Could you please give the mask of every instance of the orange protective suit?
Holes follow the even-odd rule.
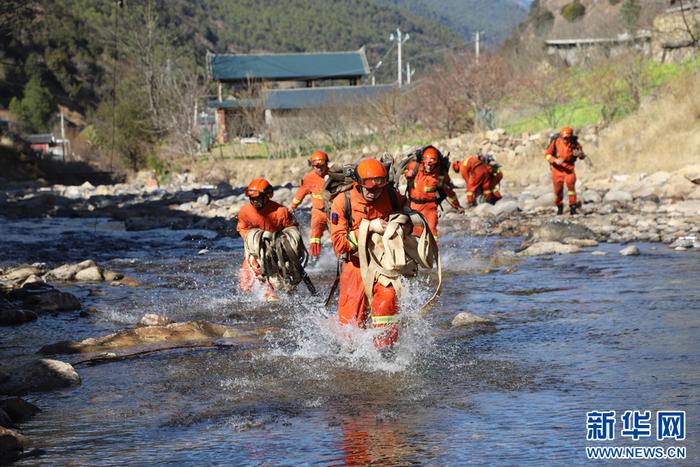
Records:
[[[361,275],[356,241],[360,222],[364,219],[387,219],[395,210],[392,206],[388,191],[391,187],[385,188],[380,196],[372,203],[365,200],[357,186],[349,191],[352,225],[349,226],[345,216],[346,193],[339,194],[332,202],[330,234],[334,250],[338,256],[348,254],[348,261],[344,262],[339,284],[340,288],[338,308],[339,322],[344,325],[354,325],[364,329],[368,316],[368,308]],[[375,340],[375,347],[380,348],[393,345],[398,337],[398,326],[397,321],[398,306],[397,295],[392,285],[384,286],[375,282],[373,289],[373,296],[371,306],[371,319],[373,327],[386,327],[385,331]],[[402,208],[406,200],[396,191],[397,208]]]
[[[568,200],[570,206],[574,206],[578,203],[575,188],[576,181],[575,164],[577,158],[574,154],[574,151],[581,151],[579,158],[583,159],[582,147],[579,143],[567,142],[560,136],[549,145],[544,154],[545,158],[551,165],[551,169],[555,200],[555,205],[558,207],[563,205],[563,189],[565,184],[567,188]]]
[[[292,201],[292,208],[295,209],[301,204],[307,194],[311,194],[312,203],[311,220],[310,227],[309,252],[311,256],[320,256],[321,250],[321,240],[323,233],[327,228],[327,221],[322,194],[324,182],[324,178],[319,175],[315,172],[311,170],[304,178]]]
[[[285,228],[298,225],[287,208],[274,201],[268,199],[260,210],[256,209],[251,203],[245,205],[239,210],[238,217],[238,221],[236,229],[244,240],[250,230],[256,228],[271,232],[277,232]],[[246,251],[240,271],[240,279],[239,288],[243,291],[249,291],[254,285],[256,278],[260,278],[261,269],[255,258],[250,257]],[[268,297],[271,292],[268,283]]]
[[[452,207],[458,210],[461,206],[452,187],[451,180],[448,173],[441,175],[437,166],[431,173],[425,172],[425,164],[414,161],[407,165],[404,174],[408,181],[408,195],[410,204],[410,208],[421,213],[426,220],[433,235],[437,238],[438,234],[437,226],[438,222],[438,199],[441,191],[446,195]]]
[[[500,198],[500,193],[498,193],[498,198],[494,197],[493,189],[500,181],[502,177],[502,172],[499,179],[494,173],[492,167],[488,164],[482,161],[476,156],[470,156],[459,165],[459,173],[464,179],[467,185],[466,193],[468,205],[476,205],[476,197],[482,193],[486,202],[491,202]]]

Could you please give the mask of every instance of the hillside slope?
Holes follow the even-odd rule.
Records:
[[[405,45],[406,54],[429,56],[434,50],[461,43],[461,37],[427,19],[397,8],[380,6],[372,0],[291,0],[283,2],[267,0],[144,0],[137,3],[126,2],[115,19],[116,6],[114,0],[3,0],[0,10],[0,106],[6,107],[12,97],[22,96],[24,83],[37,74],[58,103],[85,111],[95,107],[110,91],[115,39],[115,32],[121,50],[128,46],[129,38],[144,33],[134,29],[133,13],[150,7],[156,18],[158,30],[178,56],[187,56],[194,66],[203,67],[206,51],[247,53],[256,51],[287,52],[354,50],[366,45],[370,64],[375,63],[392,47],[387,35],[397,27],[411,34],[412,40]],[[133,64],[126,62],[123,49],[117,67],[123,72]],[[381,71],[390,81],[396,70],[384,65]]]
[[[485,44],[495,46],[500,44],[527,15],[530,1],[522,0],[445,0],[441,1],[425,0],[376,0],[378,3],[397,7],[430,19],[443,25],[460,35],[467,42],[473,41],[475,31],[482,31]]]

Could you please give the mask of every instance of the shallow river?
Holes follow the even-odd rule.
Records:
[[[143,284],[138,287],[85,284],[61,288],[79,296],[85,308],[93,306],[99,311],[80,318],[77,312],[46,315],[27,325],[0,328],[0,357],[4,363],[22,361],[44,344],[105,334],[134,325],[145,313],[160,313],[176,320],[204,319],[236,326],[275,328],[258,348],[163,352],[138,359],[77,368],[84,383],[77,388],[27,396],[44,410],[21,428],[43,453],[18,461],[18,465],[262,464],[266,465],[423,464],[573,465],[587,463],[584,446],[685,446],[688,458],[679,465],[697,465],[700,460],[700,253],[672,251],[662,245],[640,244],[641,257],[618,256],[619,245],[600,245],[608,256],[591,256],[590,249],[581,254],[527,259],[516,265],[493,262],[494,251],[515,246],[517,241],[444,234],[441,238],[446,283],[439,303],[425,319],[414,320],[404,329],[394,359],[388,361],[375,352],[367,333],[340,334],[335,326],[334,313],[304,291],[275,303],[239,294],[235,283],[242,252],[242,241],[215,237],[212,232],[178,231],[120,232],[105,220],[0,221],[0,267],[25,261],[66,262],[90,258]],[[627,410],[686,410],[687,435],[685,441],[620,439],[620,415]],[[586,441],[586,411],[615,409],[618,413],[615,442]],[[322,294],[326,294],[336,268],[326,243],[324,256],[309,272]],[[462,310],[488,317],[496,324],[477,328],[450,328],[451,318]],[[423,281],[411,288],[401,304],[409,315],[429,296],[429,284]],[[79,357],[57,356],[72,363]]]

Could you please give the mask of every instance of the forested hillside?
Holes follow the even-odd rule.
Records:
[[[440,1],[428,0],[376,0],[381,4],[393,6],[406,10],[444,25],[461,36],[465,41],[473,41],[475,31],[482,31],[484,43],[493,46],[497,46],[508,36],[517,25],[527,17],[528,12],[529,0],[444,0]]]
[[[35,77],[34,84],[44,89],[40,96],[82,111],[95,107],[110,92],[113,70],[126,75],[143,60],[144,46],[149,44],[157,49],[149,60],[169,59],[171,64],[184,67],[203,68],[205,51],[246,53],[255,51],[282,52],[353,50],[366,45],[370,64],[376,63],[392,47],[387,35],[399,26],[413,37],[405,46],[406,56],[417,55],[430,57],[433,50],[461,43],[461,39],[454,33],[426,19],[395,8],[380,6],[370,0],[335,1],[317,0],[293,0],[282,2],[271,0],[149,0],[125,2],[115,18],[118,2],[106,0],[4,0],[0,5],[0,106],[7,107],[13,97],[21,98],[27,84]],[[395,72],[387,66],[379,70],[390,80]]]

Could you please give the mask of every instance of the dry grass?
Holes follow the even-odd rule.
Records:
[[[623,173],[649,173],[660,170],[674,171],[688,165],[700,163],[700,91],[700,72],[684,74],[660,91],[658,97],[642,105],[640,110],[608,128],[601,136],[598,147],[591,152],[597,163],[596,171]]]

